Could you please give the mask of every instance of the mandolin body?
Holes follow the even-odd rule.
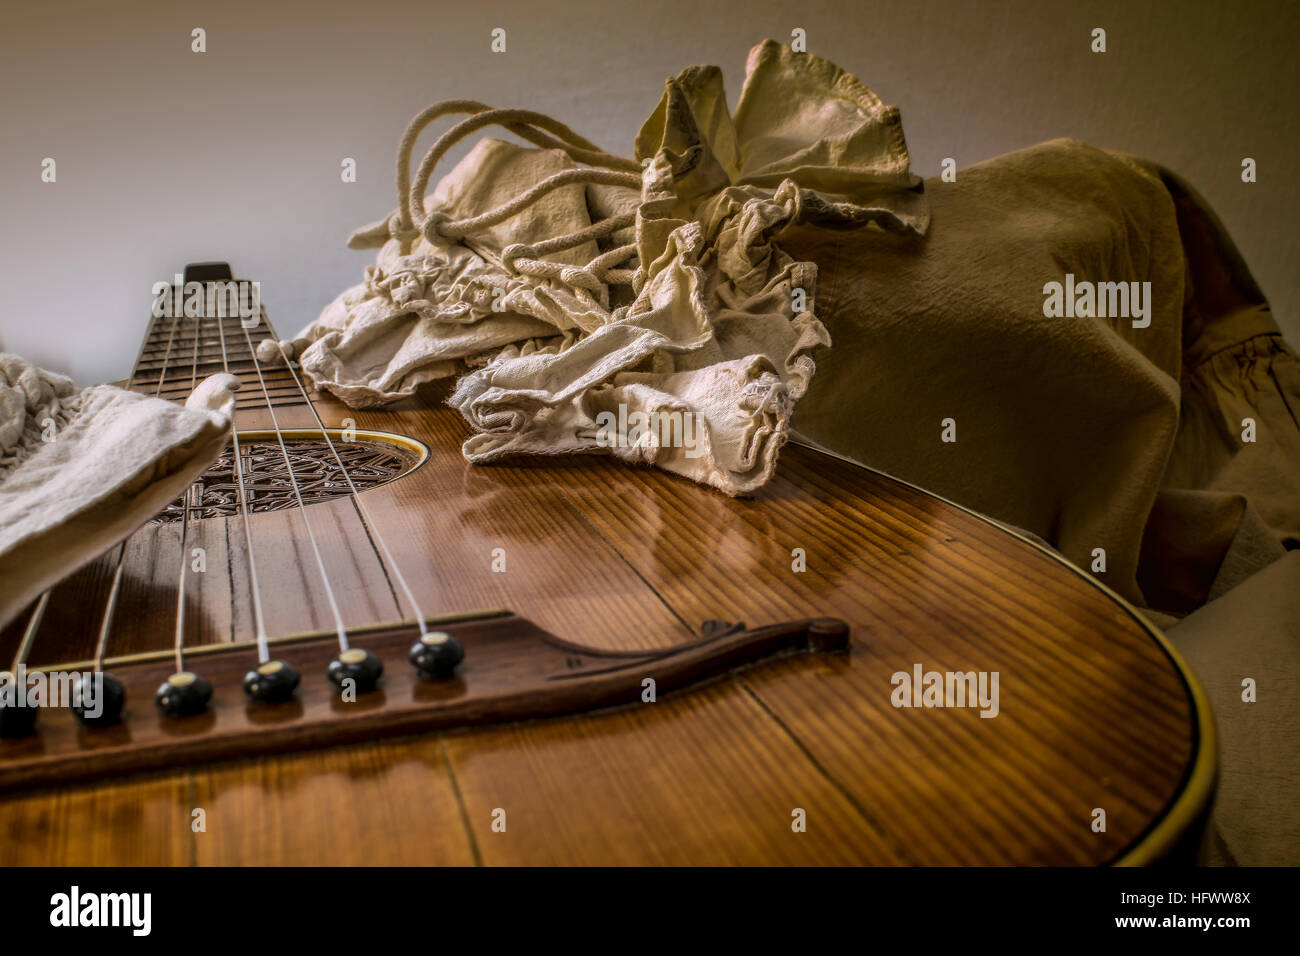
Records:
[[[553,639],[566,655],[655,654],[719,633],[720,621],[758,629],[794,621],[837,619],[850,627],[844,650],[725,658],[646,699],[636,680],[622,694],[554,708],[544,687],[532,710],[371,727],[260,751],[254,734],[239,748],[205,751],[161,724],[152,700],[132,693],[116,740],[174,742],[143,764],[103,765],[87,779],[38,780],[0,794],[0,863],[13,864],[1097,864],[1151,861],[1190,847],[1214,782],[1213,724],[1196,684],[1160,635],[1111,591],[1029,539],[917,488],[795,443],[785,447],[775,480],[751,497],[735,499],[651,469],[591,455],[471,467],[459,453],[468,429],[435,386],[386,410],[354,410],[313,392],[314,406],[328,427],[399,435],[412,460],[403,475],[360,493],[427,618],[456,621],[505,610],[527,626],[523,640]],[[187,548],[203,548],[205,571],[192,575],[185,598],[192,666],[247,645],[253,633],[243,522],[229,515],[190,520]],[[167,654],[175,625],[181,525],[153,522],[128,540],[109,657],[126,660]],[[269,634],[331,633],[332,621],[299,510],[287,509],[249,515]],[[307,508],[345,622],[361,625],[411,618],[351,498],[342,495]],[[31,665],[89,659],[115,567],[109,554],[54,588]],[[898,685],[929,672],[998,674],[999,706],[926,706]],[[242,401],[236,419],[241,434],[318,427],[305,402],[268,408]],[[0,741],[0,787],[18,782],[15,755],[52,752],[50,740]],[[212,734],[236,719],[218,709],[194,735]],[[325,683],[319,661],[303,669],[304,688]],[[23,621],[5,631],[0,650],[12,655]],[[97,740],[83,729],[66,744],[93,751]],[[475,646],[467,641],[465,682],[473,682]],[[400,653],[385,659],[386,674],[408,666]]]

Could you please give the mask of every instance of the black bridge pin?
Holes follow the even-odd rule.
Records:
[[[463,646],[449,633],[438,631],[433,631],[425,634],[413,644],[409,652],[409,660],[422,675],[440,679],[450,677],[456,668],[464,658]]]
[[[6,693],[0,696],[0,738],[15,739],[29,736],[34,733],[39,708],[32,703],[23,701],[24,688],[20,687],[14,674],[8,671],[0,672],[0,681],[7,685]],[[6,698],[13,694],[12,702],[6,702]]]
[[[352,648],[342,652],[328,664],[327,675],[332,682],[341,689],[344,689],[344,682],[349,679],[353,681],[357,693],[365,693],[374,689],[383,671],[382,661],[370,651],[358,648]]]
[[[91,727],[111,726],[120,720],[126,698],[125,686],[109,672],[99,671],[94,674],[80,677],[74,685],[72,707],[73,713],[82,724]],[[91,686],[87,696],[87,681]]]
[[[244,678],[243,685],[245,692],[255,700],[268,703],[283,702],[291,698],[300,681],[300,673],[287,662],[276,660],[262,662],[254,669],[249,671]]]
[[[158,689],[155,698],[158,707],[164,714],[176,716],[191,716],[204,712],[212,695],[212,686],[208,681],[193,672],[183,671],[174,674],[167,678]]]

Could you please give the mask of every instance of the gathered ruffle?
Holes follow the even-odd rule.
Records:
[[[719,69],[695,67],[668,81],[662,99],[635,139],[635,161],[609,157],[552,120],[525,128],[521,111],[501,111],[502,124],[540,146],[524,146],[485,137],[424,200],[413,193],[396,212],[354,234],[349,244],[380,247],[375,265],[286,346],[316,385],[354,406],[382,405],[410,396],[425,381],[461,375],[450,400],[475,431],[462,447],[468,461],[487,462],[514,455],[598,452],[663,468],[734,495],[753,490],[770,480],[794,410],[816,372],[814,353],[831,342],[815,311],[817,264],[789,257],[780,247],[780,234],[795,224],[924,233],[929,218],[919,178],[911,174],[898,114],[848,74],[823,60],[768,42],[754,49],[735,118],[728,111]],[[399,193],[409,174],[409,159],[399,154]],[[279,357],[275,342],[265,342],[258,351],[269,361]],[[449,145],[446,134],[429,154],[436,160]],[[409,149],[419,117],[402,142]]]

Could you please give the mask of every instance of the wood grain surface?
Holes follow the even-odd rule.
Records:
[[[503,607],[576,644],[604,649],[658,649],[691,640],[707,618],[756,626],[809,617],[839,617],[852,626],[852,654],[781,659],[651,703],[580,716],[356,744],[315,753],[270,757],[0,797],[0,863],[488,864],[1025,863],[1099,864],[1166,849],[1208,800],[1213,744],[1187,679],[1156,634],[1116,597],[1041,548],[989,521],[893,479],[796,444],[785,447],[776,479],[751,498],[733,499],[666,474],[593,456],[470,466],[459,453],[467,428],[436,387],[390,410],[356,411],[323,396],[316,405],[326,423],[401,433],[425,443],[433,454],[412,474],[363,494],[427,615]],[[131,539],[110,656],[169,647],[175,615],[179,527],[149,526]],[[272,635],[332,626],[298,512],[253,515],[253,541]],[[308,509],[347,624],[408,618],[350,499],[343,498]],[[208,552],[209,572],[187,589],[188,644],[213,644],[252,637],[243,525],[236,519],[209,519],[189,527]],[[113,565],[105,558],[55,588],[31,664],[89,657]],[[925,669],[1000,672],[1000,714],[988,720],[972,708],[897,709],[891,705],[891,674]],[[282,427],[314,426],[309,407],[277,407]],[[266,408],[238,412],[241,430],[269,427]],[[0,636],[0,658],[13,653],[18,627]],[[1106,811],[1105,832],[1092,828],[1096,807]],[[204,810],[205,831],[190,827],[195,808]],[[806,570],[795,570],[795,548],[806,555]]]

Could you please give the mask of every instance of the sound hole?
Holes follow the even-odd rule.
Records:
[[[241,432],[240,445],[245,494],[250,512],[278,511],[298,507],[293,486],[280,444],[274,437],[247,437]],[[358,492],[382,485],[412,471],[423,459],[422,449],[414,443],[364,439],[344,441],[341,433],[331,435],[335,449]],[[292,473],[306,506],[349,495],[350,488],[328,443],[315,431],[316,438],[286,436],[285,442]],[[240,503],[232,443],[196,483],[198,505],[191,505],[190,520],[238,516]],[[178,498],[152,520],[155,524],[182,520],[184,499]]]

